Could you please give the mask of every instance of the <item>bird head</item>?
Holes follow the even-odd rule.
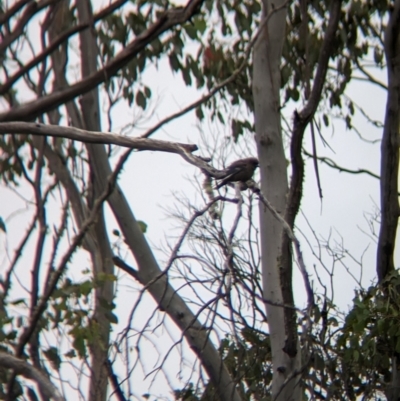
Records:
[[[259,168],[259,162],[257,158],[253,157],[247,159],[248,163],[252,165],[255,170],[258,166]]]

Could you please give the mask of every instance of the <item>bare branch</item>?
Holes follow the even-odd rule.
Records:
[[[6,368],[11,369],[27,378],[34,380],[38,385],[41,390],[46,396],[51,398],[56,401],[65,401],[61,394],[58,390],[49,380],[45,375],[36,368],[24,361],[6,353],[0,351],[0,365]]]
[[[30,317],[29,324],[23,331],[16,348],[16,352],[18,356],[22,355],[23,349],[36,329],[36,326],[39,320],[46,308],[47,304],[57,285],[59,280],[67,267],[68,263],[89,230],[96,222],[98,215],[98,213],[106,199],[113,193],[117,177],[121,170],[126,159],[121,159],[117,164],[113,172],[105,179],[107,184],[102,194],[95,201],[89,215],[82,223],[78,232],[72,240],[70,245],[62,257],[58,266],[54,272],[46,288],[46,292],[40,300],[33,313]]]
[[[351,174],[365,174],[377,179],[380,179],[380,176],[368,170],[364,169],[355,169],[357,170],[347,168],[339,165],[331,159],[327,157],[319,156],[317,156],[317,160],[339,171],[340,172],[345,172]],[[305,150],[303,150],[303,153],[307,156],[313,159],[314,155]]]
[[[322,90],[324,84],[334,39],[339,21],[341,0],[333,0],[331,4],[330,19],[320,54],[318,63],[318,67],[309,99],[303,109],[299,112],[295,112],[291,145],[292,176],[285,215],[285,219],[292,228],[294,225],[294,221],[298,211],[302,194],[302,187],[304,175],[304,162],[301,156],[302,145],[305,129],[313,117],[319,103]]]
[[[20,9],[24,7],[26,3],[27,3],[31,0],[21,0],[17,2],[10,8],[2,14],[0,16],[0,26],[5,24],[9,19],[18,13]]]
[[[117,377],[113,370],[112,364],[110,360],[109,359],[106,363],[107,370],[109,379],[114,389],[114,391],[111,395],[115,394],[118,400],[119,401],[127,401],[127,399],[124,394],[121,388]]]
[[[340,16],[341,6],[341,0],[333,0],[329,12],[329,21],[327,29],[325,33],[324,40],[320,52],[318,60],[318,65],[314,80],[309,99],[303,109],[299,113],[299,117],[306,125],[313,116],[319,103],[327,72],[330,58],[333,49],[334,41],[337,32],[337,28]]]
[[[385,90],[389,89],[387,85],[376,78],[370,73],[366,70],[364,66],[362,66],[358,58],[354,56],[353,60],[357,66],[358,70],[363,73],[368,81],[373,83],[379,87]]]
[[[268,200],[262,193],[260,189],[254,185],[250,188],[252,188],[253,192],[256,193],[261,201],[268,209],[272,214],[282,225],[284,230],[289,238],[292,242],[294,246],[300,270],[303,277],[304,282],[308,298],[308,305],[310,310],[314,305],[314,295],[304,261],[300,247],[300,243],[294,234],[292,229],[289,224],[281,215],[272,205]]]
[[[42,136],[46,136],[71,139],[86,143],[109,144],[113,144],[134,149],[159,151],[173,153],[182,153],[182,151],[192,152],[197,150],[197,145],[183,144],[151,139],[141,138],[131,138],[111,133],[87,131],[72,127],[66,127],[55,125],[48,125],[37,123],[15,122],[0,123],[0,134],[29,134]]]
[[[49,5],[60,0],[43,0],[38,2],[36,1],[31,1],[26,8],[23,14],[10,34],[2,38],[2,40],[0,43],[0,54],[4,52],[7,47],[21,35],[26,25],[33,16],[41,10]]]

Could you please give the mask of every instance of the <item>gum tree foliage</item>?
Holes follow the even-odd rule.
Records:
[[[2,257],[1,286],[1,399],[81,397],[92,400],[135,398],[135,382],[151,343],[157,345],[159,328],[172,326],[179,335],[161,355],[151,376],[155,379],[144,398],[153,398],[151,393],[171,360],[181,381],[162,395],[184,400],[247,400],[354,399],[399,398],[398,357],[400,351],[398,278],[393,259],[398,216],[398,152],[400,85],[400,1],[225,1],[191,0],[180,6],[164,1],[113,1],[104,6],[88,0],[0,1],[1,184],[26,198],[32,211],[32,219],[17,233],[9,233],[6,215],[0,220],[3,240],[12,234],[18,236],[18,245]],[[307,244],[293,236],[303,194],[305,162],[314,163],[317,181],[320,162],[351,174],[372,172],[349,169],[317,155],[315,141],[337,116],[344,120],[348,129],[358,131],[353,119],[357,112],[382,131],[380,177],[381,208],[376,261],[377,285],[357,292],[352,310],[346,315],[337,310],[327,291],[312,290],[309,280],[310,267],[303,264],[300,248]],[[172,152],[199,167],[198,177],[206,177],[200,201],[180,204],[175,215],[183,227],[163,263],[145,234],[146,222],[137,221],[117,177],[135,149]],[[260,185],[232,197],[212,190],[209,177],[220,174],[195,155],[210,156],[217,148],[179,143],[156,141],[158,133],[168,122],[193,111],[202,122],[230,124],[232,147],[243,146],[254,137],[260,164]],[[112,128],[112,113],[121,99],[132,109],[146,111],[152,106],[154,89],[143,78],[148,67],[165,65],[165,59],[177,78],[199,90],[199,99],[151,128],[139,137],[132,123],[128,138],[89,133],[108,130],[101,123],[100,115],[105,112]],[[354,78],[382,88],[387,94],[387,108],[381,124],[368,118],[346,91]],[[116,306],[120,292],[121,269],[138,294],[130,306],[130,317],[119,333],[112,329],[120,323]],[[292,275],[295,262],[301,266],[308,303],[304,310],[295,308]],[[85,255],[88,266],[77,279],[77,255]],[[113,234],[105,222],[106,209],[111,213],[118,227]],[[313,152],[307,153],[304,147],[305,135],[312,138]],[[373,75],[378,70],[387,71],[387,84]],[[48,218],[55,205],[60,211],[56,222]],[[138,313],[146,299],[145,322]],[[101,99],[107,99],[106,112],[100,107]],[[323,267],[322,257],[316,253],[317,265]],[[110,159],[119,145],[126,148]],[[223,216],[233,210],[233,222]],[[25,251],[30,243],[33,253]]]

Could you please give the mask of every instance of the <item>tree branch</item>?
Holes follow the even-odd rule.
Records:
[[[3,37],[0,43],[0,54],[4,53],[8,46],[18,38],[22,33],[26,25],[32,17],[36,14],[41,10],[49,5],[59,0],[43,0],[39,2],[35,1],[31,1],[26,8],[23,14],[14,27],[9,35]]]
[[[383,134],[381,145],[381,183],[380,187],[381,193],[381,223],[378,242],[377,257],[377,274],[380,283],[394,268],[394,260],[393,260],[399,213],[398,192],[399,145],[400,100],[400,0],[396,0],[385,33],[385,53],[387,61],[388,81],[388,90],[386,111]]]
[[[72,27],[61,34],[48,46],[44,50],[21,68],[16,72],[2,85],[0,85],[0,95],[5,94],[14,84],[20,78],[43,60],[56,49],[68,39],[72,37],[75,34],[88,28],[89,28],[90,24],[86,23],[87,24],[81,24]],[[127,0],[118,0],[108,6],[93,16],[94,23],[97,22],[117,9],[127,2]],[[1,26],[1,20],[0,23]]]
[[[300,243],[289,224],[281,215],[272,205],[264,195],[259,188],[255,186],[251,186],[251,190],[258,195],[258,197],[261,201],[277,220],[281,223],[283,228],[290,240],[293,244],[296,254],[298,263],[301,273],[303,277],[304,283],[306,289],[308,300],[308,307],[310,311],[315,304],[314,295],[306,268],[300,247]],[[293,306],[292,310],[296,310]]]
[[[63,90],[52,93],[15,108],[5,113],[0,114],[0,121],[28,121],[33,120],[42,114],[56,108],[60,105],[90,91],[100,84],[107,81],[136,56],[142,50],[155,39],[165,32],[177,25],[184,23],[196,14],[204,0],[190,0],[184,8],[173,8],[168,10],[160,16],[156,22],[139,35],[132,41],[101,69],[93,73],[89,76]]]
[[[65,401],[64,397],[61,394],[55,386],[46,378],[44,374],[34,367],[26,362],[20,359],[6,353],[0,351],[0,365],[4,368],[12,369],[19,374],[27,378],[34,380],[38,385],[43,394],[50,398],[54,399],[56,401]]]
[[[25,4],[29,2],[31,0],[21,0],[17,2],[10,8],[2,14],[0,16],[0,26],[4,25],[9,19],[19,12],[19,10],[25,6]]]
[[[295,111],[290,150],[291,156],[292,174],[285,212],[284,219],[293,231],[294,226],[294,222],[299,209],[303,190],[304,170],[304,161],[301,154],[302,150],[302,144],[306,127],[312,119],[319,103],[328,68],[329,60],[333,49],[334,39],[336,35],[341,9],[341,0],[332,0],[329,13],[329,21],[320,53],[318,61],[318,65],[309,98],[306,104],[300,112]],[[282,284],[282,292],[284,304],[294,304],[292,277],[292,257],[290,249],[290,238],[285,232],[282,239],[282,248],[280,276],[280,281]],[[296,315],[290,310],[285,310],[285,321],[287,337],[285,344],[284,350],[289,356],[293,357],[297,352],[298,343]]]
[[[182,149],[188,152],[193,152],[198,149],[196,145],[175,143],[166,141],[143,138],[132,138],[110,133],[89,131],[71,127],[66,127],[55,125],[47,125],[39,123],[15,122],[8,122],[6,123],[0,123],[0,134],[28,134],[42,136],[46,136],[71,139],[86,143],[108,144],[112,144],[133,149],[159,151],[173,153],[182,153]]]
[[[277,12],[287,6],[286,1],[284,4],[270,11],[260,24],[256,32],[246,47],[242,63],[234,70],[230,76],[210,89],[208,93],[204,95],[200,98],[187,106],[183,109],[167,117],[160,121],[152,128],[142,135],[142,137],[147,138],[166,124],[192,110],[210,99],[223,88],[235,80],[244,69],[248,65],[252,50],[259,37],[262,33],[270,18]]]

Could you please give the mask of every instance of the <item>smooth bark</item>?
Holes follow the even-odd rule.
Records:
[[[99,340],[96,344],[91,344],[91,372],[89,395],[89,401],[106,401],[107,397],[108,379],[107,362],[111,324],[107,315],[111,311],[105,305],[111,306],[114,296],[113,280],[104,280],[95,290],[96,298],[93,319],[96,326]],[[91,28],[80,33],[81,68],[83,80],[97,71],[98,46],[93,23],[93,14],[90,0],[82,0],[77,3],[78,17],[81,24],[92,24]],[[107,235],[104,212],[104,208],[101,208],[93,230],[96,241],[96,251],[91,256],[94,269],[93,273],[95,278],[106,277],[114,274],[114,267],[112,259],[112,249]],[[87,149],[89,156],[91,182],[88,201],[89,207],[106,190],[106,186],[100,175],[101,171],[98,166],[100,157],[104,157],[104,145],[88,144]],[[97,87],[81,97],[80,103],[84,128],[94,131],[101,131],[99,96]]]
[[[283,215],[285,211],[288,187],[286,158],[284,153],[280,111],[280,65],[285,34],[287,10],[283,8],[272,15],[255,45],[253,60],[253,94],[255,109],[255,123],[258,152],[260,161],[261,183],[262,191],[277,212]],[[260,203],[260,218],[263,285],[264,298],[274,303],[266,303],[272,352],[273,375],[272,392],[272,399],[279,401],[296,400],[301,400],[301,390],[297,383],[298,379],[286,381],[300,367],[300,351],[293,359],[283,351],[286,339],[284,309],[275,304],[283,304],[282,290],[279,271],[281,263],[283,226],[276,218]],[[273,4],[266,0],[263,3],[263,16],[268,15],[272,8],[281,6],[286,2],[282,1]]]

